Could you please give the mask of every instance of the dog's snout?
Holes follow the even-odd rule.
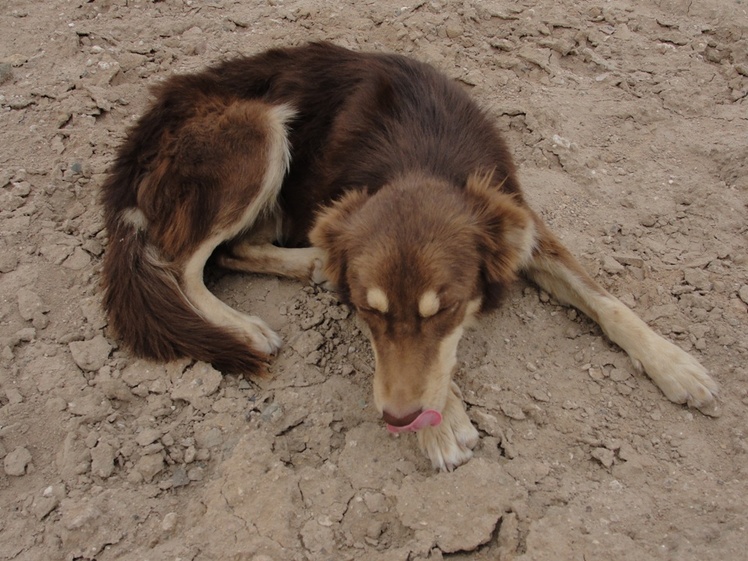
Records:
[[[404,427],[409,425],[417,419],[422,412],[422,409],[418,409],[418,410],[414,412],[403,417],[399,417],[392,414],[386,410],[383,411],[382,416],[383,420],[389,425],[396,427]]]

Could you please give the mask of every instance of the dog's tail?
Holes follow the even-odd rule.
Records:
[[[109,239],[103,265],[104,307],[108,314],[110,327],[137,356],[166,361],[185,356],[211,363],[220,370],[239,373],[262,373],[271,353],[280,345],[280,339],[260,320],[231,309],[208,292],[203,283],[203,266],[215,248],[250,228],[257,218],[272,213],[290,160],[285,123],[295,115],[292,109],[282,105],[273,107],[258,100],[228,100],[203,93],[214,85],[203,75],[174,78],[158,89],[158,99],[130,132],[102,189],[102,202]]]
[[[263,371],[269,357],[253,348],[248,340],[237,331],[211,323],[191,304],[180,287],[179,272],[161,258],[157,249],[148,244],[145,232],[138,223],[142,217],[137,209],[124,213],[120,218],[118,227],[110,230],[110,237],[103,269],[104,293],[104,306],[108,313],[110,325],[125,344],[138,356],[165,361],[185,356],[211,363],[222,372],[257,373]]]

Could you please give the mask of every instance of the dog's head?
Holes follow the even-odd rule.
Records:
[[[364,190],[348,192],[343,198],[320,213],[310,237],[313,244],[327,251],[326,274],[356,310],[368,329],[375,356],[374,400],[385,421],[392,427],[410,426],[423,410],[442,411],[446,402],[452,374],[456,366],[456,350],[466,324],[480,311],[487,286],[509,283],[530,255],[534,245],[534,229],[532,217],[512,196],[502,193],[492,182],[491,176],[472,176],[465,187],[453,186],[443,181],[411,174],[393,182],[371,195]]]

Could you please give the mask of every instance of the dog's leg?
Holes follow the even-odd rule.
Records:
[[[524,269],[529,278],[562,302],[573,305],[599,324],[610,339],[627,352],[637,369],[645,371],[671,401],[690,405],[709,415],[715,415],[717,385],[703,366],[689,354],[657,334],[642,321],[637,315],[593,280],[571,254],[536,216],[536,223],[538,236],[536,249]]]
[[[235,271],[275,275],[305,281],[310,279],[317,284],[321,284],[327,281],[323,271],[325,256],[325,251],[315,247],[301,248],[285,248],[276,246],[269,243],[256,245],[249,240],[242,240],[232,246],[229,254],[220,255],[217,261],[220,266]]]
[[[249,316],[238,311],[225,304],[210,292],[204,284],[203,275],[204,266],[210,256],[217,246],[225,240],[225,236],[219,235],[205,240],[190,257],[183,268],[181,282],[182,290],[189,301],[207,321],[218,325],[236,330],[247,338],[253,348],[266,354],[273,354],[281,347],[281,338],[262,320],[255,316]]]
[[[471,422],[465,410],[461,392],[453,381],[442,414],[442,422],[437,426],[423,428],[417,432],[418,443],[421,449],[430,459],[434,468],[443,471],[450,471],[471,459],[473,454],[472,450],[479,440],[479,434]]]

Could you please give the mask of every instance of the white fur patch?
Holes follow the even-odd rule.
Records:
[[[421,398],[424,408],[433,408],[444,413],[443,409],[448,393],[451,376],[457,364],[457,348],[464,331],[463,326],[459,326],[440,341],[433,365]]]
[[[383,313],[388,313],[389,305],[388,299],[383,290],[377,287],[368,289],[367,294],[367,304],[373,309]]]
[[[532,220],[528,220],[524,228],[510,229],[505,234],[507,243],[517,249],[520,255],[519,264],[519,268],[524,268],[530,260],[537,243],[537,234],[535,225]]]
[[[419,314],[424,318],[432,317],[434,315],[440,310],[440,299],[434,290],[426,290],[421,297],[418,304]]]
[[[148,220],[142,211],[136,207],[132,207],[125,210],[121,213],[121,221],[133,227],[137,231],[145,231],[148,227]]]
[[[265,176],[261,187],[254,201],[247,207],[242,218],[221,234],[225,240],[234,237],[249,226],[255,223],[260,213],[276,214],[277,208],[277,200],[285,175],[288,171],[290,164],[290,146],[287,136],[287,124],[296,114],[296,110],[289,105],[279,105],[271,108],[268,112],[268,136],[267,140],[268,158]]]
[[[463,327],[459,326],[442,340],[439,346],[436,369],[440,372],[450,375],[454,369],[457,363],[457,348],[464,331]]]

